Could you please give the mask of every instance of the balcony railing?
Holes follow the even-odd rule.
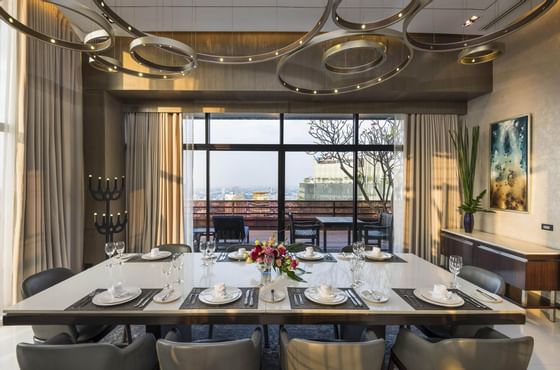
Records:
[[[243,216],[247,226],[254,230],[276,230],[278,222],[278,202],[273,200],[232,200],[230,201],[214,200],[210,202],[210,212],[211,216],[218,215],[236,215]],[[352,201],[285,201],[286,221],[288,212],[292,212],[297,220],[312,220],[316,217],[321,216],[341,216],[352,217],[353,213],[353,206]],[[378,220],[379,211],[383,208],[383,202],[376,201],[371,203],[360,201],[358,204],[358,218],[362,220]],[[202,200],[194,201],[193,207],[194,227],[206,227],[206,201]]]

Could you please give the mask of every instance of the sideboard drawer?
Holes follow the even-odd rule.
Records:
[[[527,259],[508,253],[500,251],[492,247],[480,244],[474,248],[474,265],[496,273],[502,276],[506,283],[522,289],[526,289],[526,275]]]
[[[447,257],[453,255],[458,255],[463,257],[463,263],[466,265],[473,265],[473,249],[474,243],[468,240],[463,239],[450,235],[442,234],[441,238],[442,248],[442,254]]]

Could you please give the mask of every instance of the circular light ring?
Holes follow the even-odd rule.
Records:
[[[328,19],[333,7],[335,0],[328,0],[321,17],[311,30],[300,38],[289,44],[273,51],[252,55],[236,56],[202,53],[197,54],[198,61],[211,63],[224,64],[250,64],[263,62],[273,60],[282,56],[293,52],[303,47],[313,39],[321,30]],[[149,36],[148,34],[134,27],[125,21],[119,16],[102,0],[93,0],[96,5],[101,9],[106,18],[117,25],[130,34],[137,37]]]
[[[89,57],[89,64],[91,67],[104,72],[110,72],[114,73],[119,72],[136,77],[142,78],[153,79],[167,80],[184,78],[187,72],[177,73],[178,72],[170,73],[158,73],[137,71],[129,68],[123,67],[121,62],[113,58],[107,56],[90,54]]]
[[[377,42],[369,40],[360,39],[358,40],[353,40],[344,42],[330,47],[323,55],[322,61],[326,69],[333,73],[346,74],[351,74],[365,72],[377,67],[384,63],[386,61],[387,55],[386,57],[387,48],[385,44],[381,42]],[[370,49],[378,52],[379,56],[364,64],[352,66],[338,66],[329,61],[338,54],[346,51],[355,50],[357,49]]]
[[[0,5],[0,19],[2,19],[9,25],[21,32],[29,36],[54,46],[81,52],[100,52],[108,49],[112,47],[114,43],[114,35],[112,27],[108,21],[97,13],[85,6],[73,0],[44,0],[44,2],[50,3],[60,8],[63,8],[75,13],[89,20],[101,28],[101,29],[92,32],[106,35],[102,38],[98,37],[92,38],[87,35],[84,42],[74,42],[50,36],[36,30],[24,24],[13,17]]]
[[[333,22],[339,27],[346,30],[356,32],[364,32],[377,30],[389,27],[390,26],[401,21],[411,14],[420,4],[420,0],[410,0],[407,6],[398,12],[386,18],[376,21],[364,23],[358,23],[347,20],[339,15],[337,11],[343,0],[335,0],[335,2],[332,13]]]
[[[140,64],[162,71],[169,72],[182,72],[186,73],[197,67],[197,57],[195,51],[189,46],[176,40],[164,37],[154,36],[144,36],[132,40],[129,47],[129,51],[133,59]],[[139,49],[150,46],[159,48],[169,53],[180,57],[184,60],[184,64],[179,66],[171,66],[155,62],[143,56],[139,53]]]
[[[465,48],[488,44],[514,32],[520,29],[545,13],[552,8],[558,0],[545,0],[538,6],[534,8],[521,17],[518,18],[503,29],[481,36],[471,38],[467,40],[445,43],[431,43],[422,41],[413,37],[408,31],[410,24],[418,14],[428,6],[434,0],[419,0],[420,4],[405,20],[403,26],[404,35],[406,42],[416,49],[424,51],[442,52],[455,51],[461,50]]]
[[[463,49],[459,54],[458,60],[460,64],[467,65],[473,65],[486,63],[495,60],[503,54],[505,50],[504,44],[500,43],[491,43],[493,44],[482,45],[471,48]]]
[[[333,31],[317,36],[304,48],[281,58],[277,66],[277,77],[282,86],[293,92],[305,95],[319,95],[323,96],[340,94],[359,91],[382,83],[392,78],[400,73],[409,65],[413,58],[414,54],[414,50],[404,41],[400,32],[395,31],[388,29],[384,29],[368,35],[374,36],[383,36],[400,42],[407,50],[407,56],[395,64],[394,68],[387,72],[357,83],[350,85],[346,85],[339,87],[314,89],[310,89],[302,86],[298,86],[287,81],[282,75],[283,69],[290,60],[304,50],[322,43],[351,36],[359,36],[357,34],[342,30]]]

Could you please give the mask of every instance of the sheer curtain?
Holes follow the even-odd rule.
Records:
[[[17,120],[18,80],[17,56],[18,50],[18,37],[16,31],[11,28],[3,22],[0,22],[0,44],[2,48],[0,55],[0,205],[0,264],[0,313],[4,307],[13,304],[15,300],[14,265],[14,242],[17,238],[15,231],[17,214],[18,215],[16,194],[17,178],[16,174],[17,164],[17,153],[18,147],[21,143],[20,127]],[[2,0],[0,5],[12,14],[17,14],[17,0]]]
[[[126,167],[127,189],[127,206],[129,213],[129,221],[127,229],[128,244],[134,252],[146,252],[156,245],[171,243],[184,243],[183,167],[183,154],[182,119],[181,114],[173,113],[126,113],[125,121],[127,144]]]
[[[393,199],[392,203],[393,217],[393,244],[395,252],[402,252],[404,243],[405,217],[404,187],[405,177],[405,163],[404,158],[405,152],[406,132],[406,115],[399,114],[401,115],[395,115],[395,119],[398,124],[399,129],[397,131],[394,141],[395,147],[394,151],[395,163],[393,170]]]
[[[186,150],[184,153],[183,185],[184,191],[184,232],[186,243],[194,247],[193,239],[194,217],[193,213],[194,197],[194,154],[192,145],[194,142],[194,115],[190,114],[183,114],[183,137],[184,137],[183,141],[186,145]]]
[[[407,250],[435,264],[439,264],[441,255],[440,230],[444,228],[454,228],[459,226],[460,218],[458,207],[460,203],[457,162],[456,155],[453,148],[449,132],[458,128],[458,115],[413,114],[408,117],[406,136],[406,168],[405,203],[405,226],[404,245]]]

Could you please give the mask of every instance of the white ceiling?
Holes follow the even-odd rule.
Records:
[[[123,18],[138,28],[147,31],[172,31],[176,32],[187,31],[237,31],[241,32],[272,31],[300,32],[309,30],[320,16],[327,1],[323,0],[109,0],[105,2]],[[468,33],[482,34],[481,28],[498,15],[518,3],[523,4],[505,19],[507,23],[543,1],[540,0],[435,0],[432,4],[418,15],[411,25],[411,31],[416,32],[461,34]],[[394,14],[408,4],[409,0],[343,0],[338,13],[348,20],[361,23],[380,19],[386,16]],[[463,22],[474,14],[482,18],[469,28],[462,27]],[[91,0],[78,0],[84,4],[97,9]],[[330,19],[324,30],[331,30],[335,28]],[[393,27],[402,30],[402,22]]]

